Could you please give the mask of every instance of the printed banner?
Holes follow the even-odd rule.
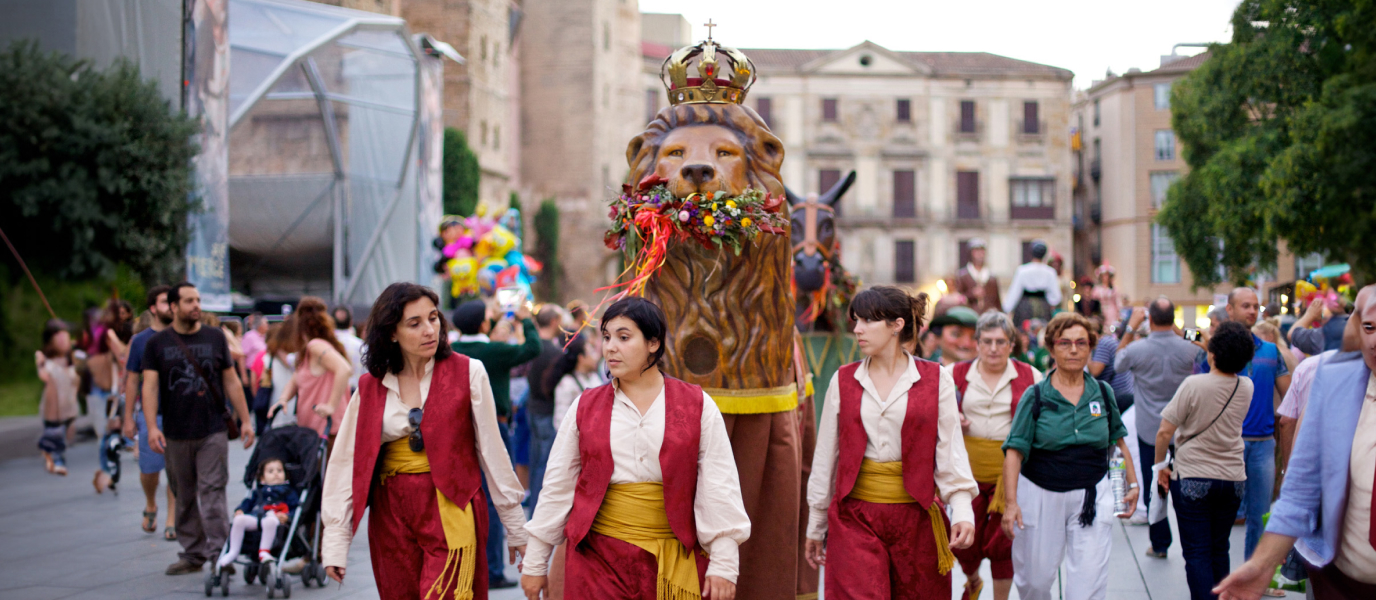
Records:
[[[182,89],[183,106],[188,115],[201,121],[201,131],[197,139],[200,151],[193,161],[194,175],[193,198],[199,198],[203,210],[189,217],[191,237],[187,250],[187,280],[196,285],[200,293],[203,310],[220,312],[232,310],[228,248],[228,92],[230,57],[227,22],[228,0],[185,0],[184,9],[185,20]]]

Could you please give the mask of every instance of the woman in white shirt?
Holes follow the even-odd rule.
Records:
[[[553,548],[568,541],[564,594],[566,600],[621,600],[706,598],[710,600],[733,600],[739,565],[739,545],[749,538],[750,522],[744,508],[736,466],[721,413],[701,388],[663,375],[657,367],[664,353],[667,325],[663,310],[647,300],[630,296],[611,305],[601,321],[605,357],[613,382],[583,392],[570,408],[555,439],[539,504],[527,529],[531,540],[523,568],[522,586],[528,600],[549,599],[547,562]]]
[[[524,492],[514,474],[500,433],[489,380],[481,362],[455,353],[446,342],[448,326],[438,308],[438,296],[430,289],[411,283],[394,283],[383,291],[372,309],[365,365],[368,370],[347,407],[330,457],[323,493],[323,563],[330,578],[343,582],[349,547],[365,508],[370,508],[368,533],[372,567],[380,597],[386,600],[414,599],[423,597],[487,599],[487,569],[484,549],[489,523],[481,482],[484,475],[503,525],[511,532],[508,542],[511,562],[525,547],[525,518],[520,503]]]
[[[965,453],[955,386],[950,374],[932,362],[915,358],[900,346],[916,338],[928,300],[924,293],[913,297],[896,287],[875,287],[856,295],[849,308],[857,344],[867,359],[843,366],[831,380],[826,397],[807,494],[810,513],[805,551],[811,566],[826,565],[825,595],[830,599],[871,598],[950,598],[952,550],[969,547],[974,535],[972,500],[978,490]],[[952,508],[953,531],[948,540],[944,506]]]
[[[557,428],[574,402],[585,390],[602,385],[605,381],[596,371],[602,357],[596,345],[583,335],[576,335],[564,349],[564,354],[555,364],[549,375],[547,385],[553,386],[554,407],[554,422]]]

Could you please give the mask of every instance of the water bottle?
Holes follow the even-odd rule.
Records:
[[[1114,447],[1109,463],[1109,474],[1114,500],[1114,515],[1126,513],[1127,506],[1125,502],[1126,488],[1126,469],[1125,460],[1120,450]]]

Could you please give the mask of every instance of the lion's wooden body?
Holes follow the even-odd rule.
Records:
[[[795,382],[792,374],[795,300],[790,285],[792,263],[790,236],[762,233],[737,256],[729,249],[709,251],[693,241],[672,244],[665,264],[647,287],[645,296],[661,306],[669,319],[665,372],[701,387],[738,390],[779,387]]]

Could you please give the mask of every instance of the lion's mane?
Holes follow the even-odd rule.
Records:
[[[659,148],[668,133],[679,127],[714,125],[722,126],[736,134],[745,150],[748,180],[751,187],[765,190],[772,195],[784,195],[784,187],[780,179],[780,170],[784,155],[782,143],[770,130],[761,117],[752,109],[743,105],[719,103],[701,103],[671,106],[660,111],[644,132],[632,139],[627,150],[627,158],[630,169],[629,183],[634,184],[655,170]]]

